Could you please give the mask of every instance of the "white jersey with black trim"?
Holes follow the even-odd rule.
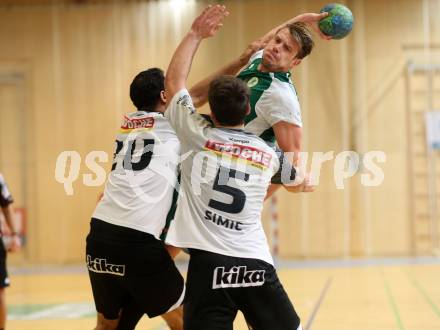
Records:
[[[162,113],[137,111],[126,115],[116,139],[116,149],[112,169],[108,177],[103,197],[96,207],[93,217],[109,223],[134,229],[151,234],[158,239],[165,224],[167,215],[172,202],[173,191],[177,181],[177,172],[180,150],[180,143],[173,129]]]
[[[213,127],[204,117],[196,113],[187,90],[183,89],[174,96],[165,114],[176,132],[181,142],[182,153],[181,174],[181,187],[175,217],[168,231],[166,242],[178,247],[199,249],[230,256],[259,259],[274,264],[261,222],[261,215],[265,196],[272,177],[279,167],[279,161],[275,152],[263,140],[252,134],[239,130]]]

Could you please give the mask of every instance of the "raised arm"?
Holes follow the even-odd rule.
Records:
[[[217,5],[207,7],[195,20],[192,25],[190,30],[183,39],[176,50],[172,58],[167,71],[165,81],[165,89],[168,102],[170,102],[175,94],[182,89],[186,87],[186,83],[193,59],[201,41],[206,38],[213,36],[222,25],[223,19],[229,14],[226,10],[224,6]]]
[[[253,54],[264,47],[266,43],[270,41],[277,31],[288,24],[296,22],[302,22],[307,24],[323,39],[328,40],[332,38],[325,35],[319,30],[318,23],[324,17],[328,16],[327,12],[319,14],[313,13],[307,13],[301,14],[277,26],[267,33],[261,38],[251,43],[238,58],[235,59],[223,67],[191,87],[189,91],[196,109],[197,108],[203,105],[207,102],[209,85],[212,80],[221,75],[235,75],[246,65]]]
[[[330,41],[331,37],[327,36],[319,29],[318,22],[322,19],[328,16],[327,12],[318,14],[316,13],[304,13],[296,16],[275,27],[263,36],[261,40],[264,44],[270,41],[276,33],[279,30],[289,24],[297,22],[302,22],[310,26],[322,39]]]
[[[192,98],[195,107],[197,108],[203,105],[207,102],[209,86],[212,81],[219,76],[224,75],[237,75],[240,70],[247,64],[251,56],[256,52],[264,47],[264,43],[261,42],[261,40],[256,40],[249,45],[239,57],[233,60],[220,69],[205,78],[190,88],[189,92]]]

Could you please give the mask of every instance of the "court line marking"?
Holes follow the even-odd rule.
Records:
[[[440,258],[427,256],[428,257],[409,257],[387,258],[378,258],[356,259],[341,259],[315,260],[295,261],[277,258],[277,269],[304,269],[327,268],[343,268],[366,267],[401,265],[436,265],[440,264]]]
[[[326,282],[321,292],[317,302],[307,323],[304,329],[305,330],[310,330],[312,324],[323,301],[327,293],[329,288],[332,283],[333,278],[331,277],[329,277]]]
[[[8,318],[12,320],[32,320],[55,319],[76,319],[93,317],[96,313],[94,304],[89,302],[77,302],[73,303],[42,304],[14,305],[10,306],[10,310]]]
[[[440,317],[440,309],[430,297],[423,287],[421,285],[419,281],[417,281],[416,277],[407,270],[404,270],[413,286],[416,287],[419,292],[425,299],[431,307],[436,314]]]
[[[395,317],[395,319],[400,330],[405,330],[396,302],[393,295],[387,279],[383,269],[381,267],[380,271],[383,281],[385,289],[386,292]]]

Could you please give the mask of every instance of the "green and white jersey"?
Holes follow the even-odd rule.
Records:
[[[183,89],[173,97],[165,114],[180,140],[182,156],[181,169],[181,184],[175,217],[170,226],[165,242],[178,247],[198,249],[220,254],[238,257],[259,259],[274,264],[272,259],[261,221],[261,214],[267,189],[275,173],[279,171],[280,161],[274,150],[264,141],[255,135],[242,130],[213,127],[210,122],[196,112],[187,90]]]
[[[280,72],[272,73],[259,71],[258,68],[262,61],[263,49],[252,56],[247,66],[239,73],[238,77],[247,83],[251,91],[250,103],[251,105],[251,112],[246,118],[246,123],[245,130],[258,136],[268,142],[275,142],[275,135],[272,126],[280,121],[284,121],[302,127],[302,121],[299,101],[294,87],[290,77],[290,72]]]

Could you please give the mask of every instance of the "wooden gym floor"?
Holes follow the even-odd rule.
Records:
[[[304,330],[440,330],[440,259],[431,258],[403,259],[380,259],[356,261],[280,262],[278,266],[280,277],[301,318]],[[9,310],[8,330],[45,330],[60,329],[67,330],[92,329],[95,323],[94,305],[87,275],[83,267],[37,268],[11,269],[11,287],[7,289],[7,298]],[[168,329],[160,318],[150,319],[144,317],[137,329],[159,330]],[[247,329],[240,314],[234,325],[234,329]]]

